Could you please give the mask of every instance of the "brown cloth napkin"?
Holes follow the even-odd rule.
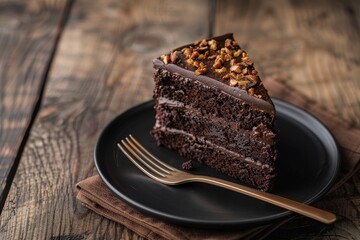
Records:
[[[80,182],[76,185],[79,190],[77,197],[81,203],[95,212],[105,217],[124,225],[141,236],[151,240],[160,239],[217,239],[260,239],[265,237],[284,223],[290,219],[277,223],[245,229],[237,229],[229,231],[209,230],[177,226],[142,214],[125,203],[114,195],[101,180],[99,176],[94,176]],[[336,189],[349,179],[360,167],[360,129],[352,128],[350,124],[323,108],[315,102],[299,92],[285,82],[274,78],[268,78],[263,81],[271,96],[287,101],[311,113],[316,117],[330,129],[341,149],[342,155],[341,171],[337,181],[333,186],[332,190]]]

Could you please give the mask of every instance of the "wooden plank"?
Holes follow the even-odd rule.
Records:
[[[272,1],[229,1],[217,1],[216,23],[214,33],[234,32],[239,44],[247,49],[252,57],[262,77],[271,76],[281,77],[290,82],[305,94],[316,100],[335,113],[352,122],[354,126],[360,127],[360,83],[359,79],[360,69],[360,5],[355,1],[292,1],[288,0]],[[360,206],[359,202],[360,196],[360,172],[340,189],[326,197],[318,206],[334,211],[340,217],[334,226],[325,226],[307,219],[301,219],[288,224],[272,235],[269,239],[289,239],[296,238],[307,239],[311,238],[322,239],[342,238],[347,239],[357,239],[360,234],[360,227],[359,218]]]
[[[66,1],[41,2],[35,1],[24,1],[18,0],[14,1],[0,1],[0,44],[1,48],[0,59],[0,210],[4,202],[19,161],[23,146],[26,141],[27,134],[32,122],[34,111],[36,111],[47,71],[56,45],[56,41],[61,29],[62,17],[67,5]]]
[[[152,75],[152,59],[173,48],[208,34],[207,23],[208,14],[206,1],[134,1],[130,0],[122,1],[109,0],[103,1],[90,1],[80,0],[75,2],[61,40],[55,60],[51,70],[41,110],[35,123],[1,216],[0,239],[21,239],[25,237],[33,239],[138,239],[137,235],[125,229],[120,225],[99,216],[82,207],[75,199],[76,193],[75,184],[79,181],[95,174],[93,159],[93,148],[98,135],[107,122],[126,109],[151,98],[153,86]]]

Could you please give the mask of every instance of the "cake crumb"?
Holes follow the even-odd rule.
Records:
[[[191,170],[193,167],[192,160],[189,160],[187,161],[182,164],[182,168],[185,170]]]

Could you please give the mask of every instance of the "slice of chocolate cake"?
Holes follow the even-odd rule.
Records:
[[[231,33],[211,39],[198,41],[192,44],[181,47],[152,61],[156,71],[154,76],[155,84],[154,94],[156,114],[156,124],[151,132],[159,144],[177,151],[188,159],[196,160],[235,178],[239,179],[267,192],[275,175],[274,164],[276,157],[276,137],[274,130],[275,111],[274,106],[255,69],[246,51],[242,50]]]

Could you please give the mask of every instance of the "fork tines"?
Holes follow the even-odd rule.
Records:
[[[121,140],[121,145],[119,142],[117,145],[119,148],[127,157],[130,160],[143,172],[150,177],[155,178],[164,177],[172,172],[178,171],[176,169],[158,159],[144,148],[131,134],[129,137],[126,137],[125,140]]]

